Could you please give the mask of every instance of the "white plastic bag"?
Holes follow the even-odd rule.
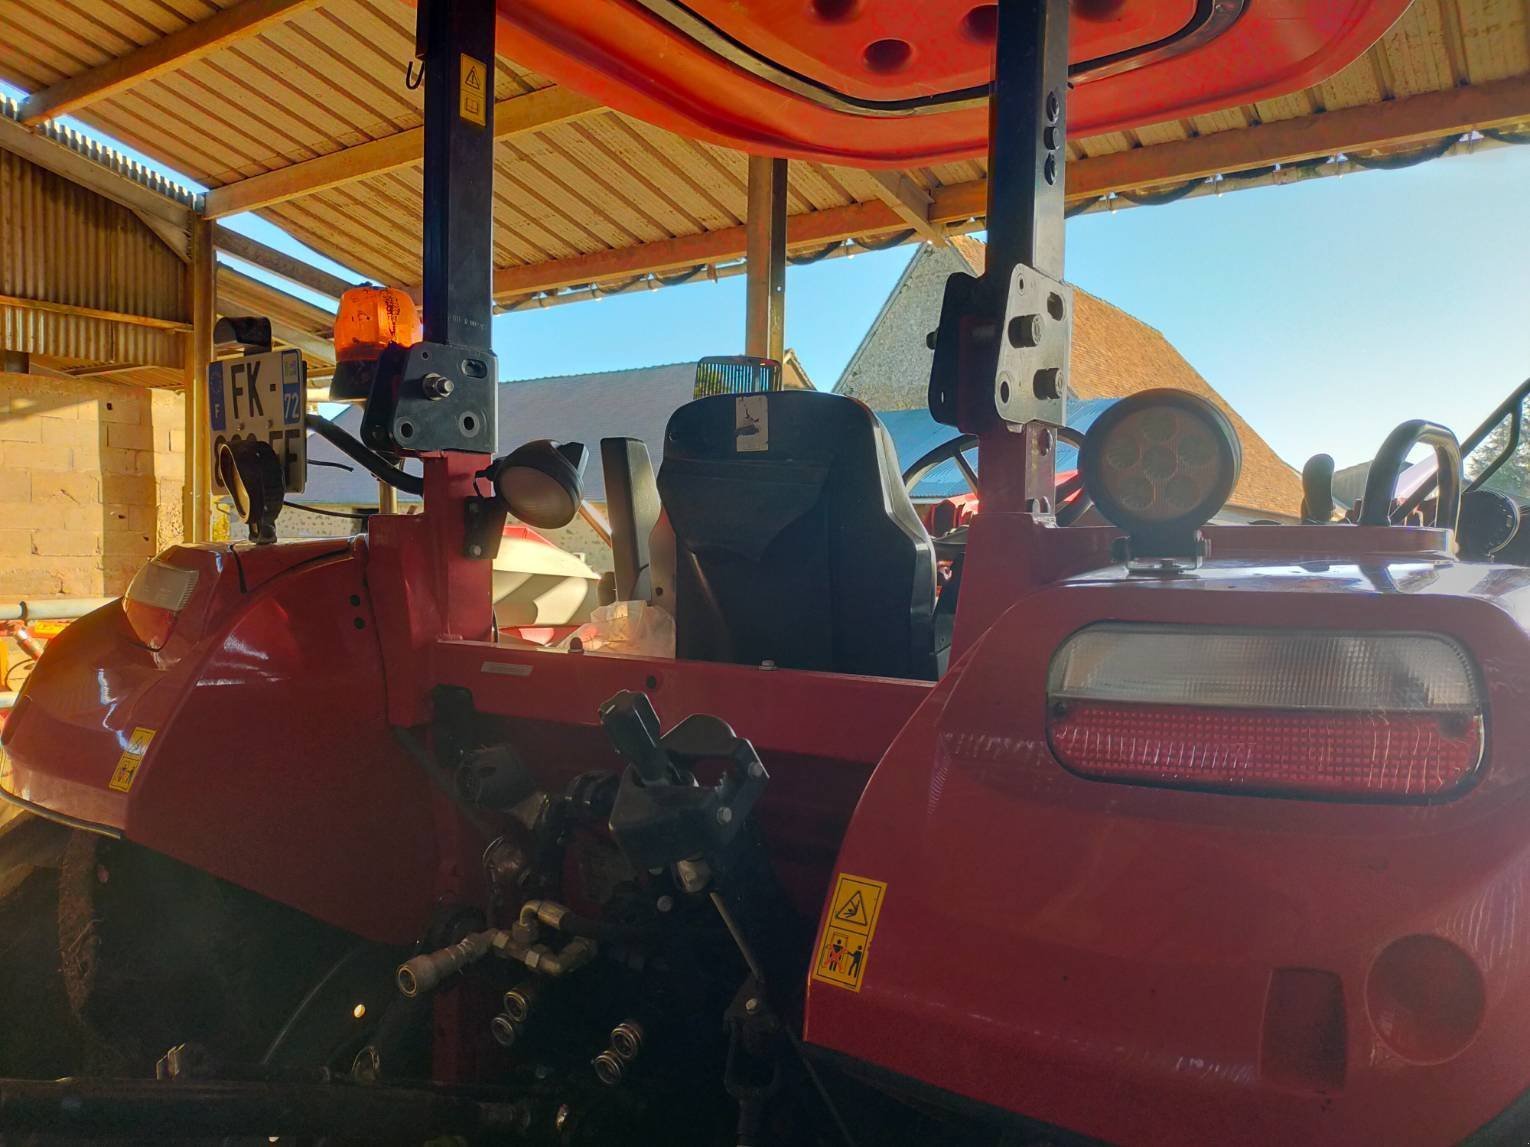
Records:
[[[642,601],[626,601],[598,607],[592,612],[590,621],[568,638],[568,645],[577,639],[585,650],[668,658],[675,657],[676,636],[673,616],[666,611]]]

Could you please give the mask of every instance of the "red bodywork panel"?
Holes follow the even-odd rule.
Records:
[[[854,0],[775,0],[746,4],[711,0],[499,0],[499,50],[516,62],[622,111],[678,133],[756,152],[868,166],[908,166],[951,161],[983,154],[988,140],[984,86],[991,72],[992,26],[981,5],[944,0],[859,3]],[[1407,8],[1408,0],[1090,0],[1073,4],[1070,53],[1074,84],[1068,99],[1069,131],[1078,138],[1184,118],[1288,94],[1329,77],[1367,50]]]
[[[1530,921],[1520,905],[1530,888],[1530,769],[1517,753],[1530,734],[1524,682],[1530,679],[1530,571],[1429,561],[1364,565],[1230,565],[1167,581],[1087,574],[1036,592],[1006,611],[928,698],[873,774],[845,839],[838,870],[888,884],[860,992],[810,982],[806,1036],[810,1042],[964,1097],[1112,1142],[1140,1144],[1435,1144],[1457,1141],[1505,1108],[1530,1082],[1519,1051],[1530,1019],[1530,983],[1516,954],[1530,949]],[[1054,760],[1044,732],[1050,655],[1072,632],[1101,619],[1207,625],[1440,632],[1458,639],[1476,658],[1487,688],[1488,754],[1476,785],[1461,797],[1432,807],[1344,803],[1209,794],[1082,780]],[[1429,1063],[1408,1060],[1378,1033],[1397,1021],[1376,999],[1379,953],[1405,936],[1444,937],[1482,981],[1483,1016],[1461,1015],[1465,1041]],[[1305,983],[1332,984],[1330,1025],[1289,1026]]]
[[[401,943],[415,941],[444,881],[437,867],[459,865],[457,879],[476,877],[476,855],[465,870],[439,844],[430,822],[434,791],[391,737],[385,713],[382,657],[364,576],[365,543],[357,538],[249,546],[175,547],[162,556],[166,562],[200,570],[198,585],[163,651],[154,653],[139,643],[116,602],[65,629],[28,681],[6,733],[3,788],[28,801],[123,836],[370,938]],[[109,788],[114,770],[135,728],[155,733],[127,792]]]

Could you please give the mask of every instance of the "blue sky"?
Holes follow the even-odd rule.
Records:
[[[1530,147],[1509,147],[1431,162],[1399,172],[1372,172],[1075,219],[1068,224],[1068,279],[1160,329],[1269,442],[1294,466],[1319,449],[1334,454],[1341,465],[1369,458],[1392,426],[1408,418],[1429,417],[1465,434],[1530,372],[1530,225],[1523,192],[1530,186]],[[734,278],[502,316],[494,321],[502,378],[513,379],[683,361],[742,350],[744,282]],[[832,386],[912,252],[903,248],[789,270],[786,338],[819,386]],[[358,278],[251,215],[225,224],[352,278]]]
[[[1444,159],[1402,171],[1366,173],[1078,218],[1068,224],[1067,278],[1158,328],[1293,466],[1321,449],[1345,464],[1370,458],[1392,426],[1409,418],[1430,417],[1466,434],[1530,371],[1530,223],[1523,194],[1530,185],[1530,146]],[[742,350],[744,283],[735,278],[497,318],[496,343],[505,377],[513,378],[620,368]],[[912,252],[906,249],[829,261],[788,271],[787,339],[819,386],[832,386]]]

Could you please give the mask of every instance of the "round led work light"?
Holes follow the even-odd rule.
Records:
[[[1079,464],[1087,492],[1102,515],[1131,534],[1132,553],[1137,556],[1182,556],[1195,552],[1195,531],[1221,509],[1235,486],[1241,467],[1241,448],[1231,423],[1215,405],[1192,394],[1168,389],[1154,389],[1120,400],[1099,416],[1086,434]]]
[[[520,446],[497,464],[492,473],[492,480],[496,493],[507,509],[519,519],[537,528],[560,528],[568,524],[577,513],[582,499],[582,476],[587,458],[585,447],[579,443],[560,444],[547,440],[537,440]]]

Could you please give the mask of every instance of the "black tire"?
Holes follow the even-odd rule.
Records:
[[[315,982],[358,943],[355,937],[201,871],[132,844],[80,833],[68,843],[59,877],[58,920],[63,983],[72,1010],[86,1033],[86,1070],[91,1074],[152,1075],[157,1059],[172,1046],[189,1042],[203,1045],[217,1063],[258,1063]],[[345,1034],[337,1016],[336,1039]]]

